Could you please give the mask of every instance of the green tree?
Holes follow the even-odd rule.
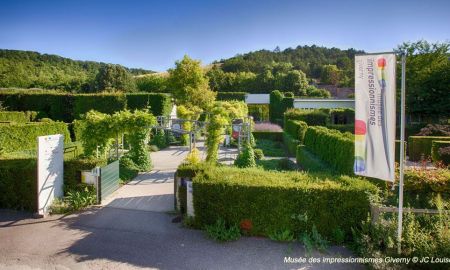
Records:
[[[142,92],[151,92],[158,93],[169,92],[170,90],[171,89],[167,89],[167,77],[155,74],[147,74],[145,75],[141,75],[135,78],[137,89]]]
[[[450,67],[449,55],[450,43],[430,43],[423,40],[415,42],[409,42],[399,45],[396,50],[398,52],[406,52],[407,56],[406,65],[406,87],[407,91],[406,100],[406,108],[409,114],[413,114],[433,116],[434,115],[440,115],[448,118],[450,115]],[[399,83],[401,74],[397,72]]]
[[[191,59],[189,56],[185,55],[181,61],[176,61],[174,69],[169,69],[169,76],[168,83],[169,87],[172,91],[177,103],[189,106],[197,106],[203,109],[210,107],[215,99],[216,93],[210,90],[208,80],[203,71],[200,61]]]
[[[321,78],[320,76],[321,82],[321,83],[334,85],[338,85],[341,79],[341,72],[337,66],[335,65],[325,65],[322,67],[321,74]]]
[[[95,79],[95,89],[98,91],[115,91],[132,92],[136,90],[136,86],[133,78],[131,75],[124,67],[117,65],[108,64],[100,69]]]

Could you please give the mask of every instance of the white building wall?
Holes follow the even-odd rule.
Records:
[[[245,103],[248,104],[269,104],[270,102],[270,94],[247,94],[245,99]]]
[[[294,102],[294,108],[307,109],[308,109],[331,108],[329,109],[338,108],[350,108],[354,109],[355,108],[355,104],[354,99],[339,99],[341,100],[333,99],[295,99]]]

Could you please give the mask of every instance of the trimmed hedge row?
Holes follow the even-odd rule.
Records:
[[[297,109],[291,108],[293,109],[288,109],[284,114],[284,121],[287,122],[287,120],[299,120],[307,123],[308,125],[313,126],[325,126],[330,123],[330,114],[321,110],[313,110]]]
[[[31,120],[31,112],[10,111],[0,111],[0,122],[8,122],[23,123],[30,122]]]
[[[439,149],[446,147],[450,147],[450,140],[448,141],[432,141],[432,152],[431,150],[432,160],[435,162],[441,161],[445,164],[450,164],[450,155],[442,155],[439,153]]]
[[[376,187],[367,181],[347,176],[333,176],[326,174],[314,174],[294,172],[272,172],[256,169],[241,169],[225,167],[214,167],[197,174],[193,181],[193,188],[195,216],[195,222],[199,227],[216,222],[219,218],[223,218],[228,224],[238,224],[243,220],[249,219],[253,225],[250,235],[266,235],[285,230],[289,230],[297,235],[316,226],[319,233],[331,240],[338,229],[344,231],[346,236],[350,237],[352,228],[357,228],[367,217],[370,207],[369,194],[377,191]],[[293,215],[307,215],[307,223],[292,218]]]
[[[304,138],[306,130],[307,130],[308,126],[305,122],[297,120],[287,120],[285,123],[284,131],[294,138],[298,140],[301,143],[303,143]]]
[[[71,122],[75,119],[79,119],[81,115],[86,113],[91,110],[95,110],[104,113],[111,114],[117,111],[128,109],[132,110],[148,108],[150,105],[150,110],[153,115],[167,115],[171,113],[172,104],[170,95],[161,93],[133,93],[129,94],[115,93],[81,94],[62,93],[45,91],[18,91],[0,91],[0,100],[8,109],[16,111],[38,111],[42,112],[50,118],[54,120],[58,120],[66,122]]]
[[[245,101],[245,100],[247,93],[245,92],[218,92],[217,95],[217,100],[222,101],[230,101],[234,100],[241,101]]]
[[[294,104],[294,99],[293,94],[288,93],[284,94],[278,90],[275,90],[270,93],[269,116],[269,118],[272,123],[276,123],[280,125],[283,125],[283,118],[284,112],[290,108],[293,108]]]
[[[277,141],[282,142],[283,140],[283,132],[276,132],[258,131],[253,131],[252,133],[254,137],[256,140],[260,139],[264,139],[273,141]]]
[[[450,141],[450,137],[436,136],[410,136],[408,139],[408,148],[409,160],[414,161],[420,161],[421,157],[423,156],[426,160],[430,155],[431,157],[432,141]]]
[[[354,139],[352,134],[348,133],[342,133],[336,130],[333,130],[318,126],[316,127],[308,127],[308,128],[305,134],[304,143],[313,154],[314,154],[332,167],[331,168],[337,172],[347,174],[353,174],[354,152]]]
[[[339,131],[342,132],[349,132],[353,134],[354,134],[354,124],[330,124],[326,126],[326,127],[330,129],[334,129]]]
[[[36,191],[37,185],[36,181],[37,169],[36,158],[21,158],[0,158],[0,208],[4,208],[22,210],[33,211],[37,211],[37,200]]]
[[[0,124],[0,147],[3,151],[8,152],[13,152],[25,150],[32,150],[37,148],[37,137],[42,136],[56,134],[63,134],[65,138],[65,142],[67,143],[71,141],[70,135],[67,124],[60,122],[35,122],[37,123],[17,124]]]

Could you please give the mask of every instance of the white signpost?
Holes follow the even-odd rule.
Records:
[[[37,214],[40,216],[44,216],[48,213],[48,209],[54,199],[63,197],[63,171],[64,139],[64,135],[50,135],[48,136],[42,136],[38,137],[38,157],[37,170],[38,174],[37,183],[37,206],[38,210]]]

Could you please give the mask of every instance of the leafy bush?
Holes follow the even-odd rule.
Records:
[[[434,162],[442,162],[446,165],[450,164],[450,146],[450,140],[448,141],[432,141],[432,152],[431,150],[432,155],[431,155]],[[447,151],[445,148],[449,148]]]
[[[55,214],[63,214],[68,213],[82,209],[97,203],[96,192],[95,188],[92,186],[82,185],[75,189],[68,190],[65,197],[61,199],[56,197],[49,209],[50,213]]]
[[[284,114],[284,119],[285,123],[289,120],[299,120],[304,122],[308,125],[313,126],[325,126],[330,123],[330,114],[325,112],[322,110],[313,110],[297,109],[291,108],[293,109],[288,109]]]
[[[191,152],[187,155],[184,161],[185,164],[195,165],[200,164],[201,160],[200,152],[197,148],[193,148]]]
[[[128,182],[137,176],[140,169],[128,155],[125,155],[120,158],[119,165],[119,175],[120,179],[124,182]]]
[[[193,183],[195,217],[198,225],[212,224],[222,217],[229,224],[237,224],[244,219],[252,220],[253,224],[252,235],[268,235],[276,231],[288,229],[297,235],[311,228],[312,224],[317,225],[317,230],[322,236],[333,238],[333,231],[337,228],[342,229],[346,235],[350,235],[350,228],[356,227],[366,218],[370,208],[369,194],[377,192],[377,188],[368,182],[360,179],[347,176],[333,176],[325,174],[312,174],[296,172],[277,172],[254,169],[242,169],[226,167],[208,167],[207,169],[197,170]],[[292,219],[292,215],[297,213],[308,213],[310,222],[308,226]]]
[[[264,158],[264,154],[263,150],[259,149],[254,149],[255,160],[260,160]]]
[[[353,134],[347,133],[342,133],[336,130],[331,130],[324,127],[308,127],[305,136],[304,143],[310,151],[327,164],[336,172],[348,174],[353,174],[354,150],[354,141]]]
[[[57,134],[64,134],[64,141],[67,143],[71,141],[70,135],[67,124],[60,122],[41,122],[39,123],[17,124],[0,124],[0,145],[4,152],[11,152],[25,150],[30,150],[37,149],[37,137],[41,136]]]
[[[327,249],[328,245],[329,245],[327,240],[318,232],[316,226],[314,225],[313,224],[311,232],[307,231],[303,232],[300,239],[303,244],[304,244],[307,254],[311,254],[311,252],[315,249],[316,249],[323,252]]]
[[[205,229],[207,234],[210,238],[220,242],[230,241],[234,241],[239,239],[241,235],[240,232],[239,227],[236,225],[227,226],[224,220],[220,218],[213,224],[211,225],[205,225]]]
[[[283,136],[282,138],[283,133],[282,131],[278,132],[271,132],[257,131],[253,131],[252,133],[254,137],[257,141],[260,140],[268,140],[282,142],[283,140]]]
[[[233,164],[240,168],[246,168],[255,167],[256,165],[255,156],[253,148],[248,144],[245,144],[243,149]]]
[[[217,95],[217,100],[224,101],[230,101],[234,100],[241,101],[245,101],[245,100],[247,93],[245,92],[218,92]]]
[[[154,134],[150,143],[157,146],[159,149],[163,149],[167,147],[167,142],[165,134],[165,131],[162,129],[154,129]]]
[[[290,119],[285,122],[284,131],[288,133],[290,136],[299,141],[299,143],[303,143],[304,137],[306,131],[308,126],[305,122],[297,120],[290,120]]]
[[[432,141],[450,141],[450,137],[434,136],[410,136],[408,139],[408,148],[409,160],[414,161],[418,161],[422,159],[423,158],[427,159],[431,155],[432,145]]]
[[[288,229],[281,229],[270,233],[268,235],[269,238],[274,241],[285,242],[290,242],[294,241],[295,237],[293,232],[292,232]]]
[[[170,115],[172,108],[172,103],[170,94],[160,93],[127,93],[125,95],[127,103],[127,109],[132,111],[137,109],[138,110],[148,109],[153,115],[158,116],[163,115],[165,116]]]

